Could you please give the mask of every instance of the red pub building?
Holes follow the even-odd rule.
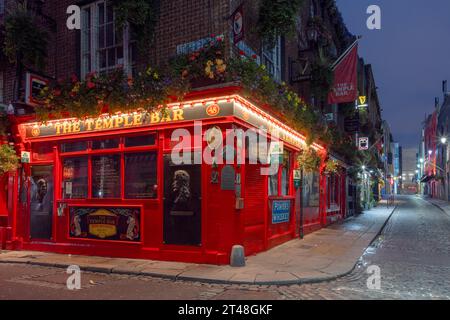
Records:
[[[266,250],[345,217],[347,181],[343,162],[340,174],[324,174],[324,162],[329,156],[325,147],[315,142],[312,146],[322,159],[320,171],[312,173],[303,173],[300,186],[297,157],[306,144],[306,138],[285,124],[284,119],[275,111],[277,106],[261,106],[245,97],[240,87],[231,84],[193,90],[180,102],[172,102],[165,112],[136,112],[83,119],[71,118],[37,122],[32,111],[9,115],[15,149],[22,159],[19,169],[0,178],[0,230],[2,247],[63,253],[166,260],[218,264],[229,264],[232,245],[243,245],[247,256]],[[69,1],[50,1],[43,4],[42,12],[56,12],[54,19],[59,31],[49,45],[49,52],[60,52],[51,56],[47,74],[54,78],[66,77],[75,71],[82,78],[90,72],[107,72],[120,66],[132,73],[140,62],[134,55],[132,44],[127,37],[117,40],[107,32],[113,32],[114,17],[108,1],[81,1],[85,32],[67,30],[65,26]],[[238,7],[221,0],[208,9],[198,1],[161,1],[160,22],[156,29],[153,62],[159,63],[174,53],[184,53],[203,44],[205,34],[228,34],[231,29],[226,18]],[[214,154],[212,163],[204,162],[204,155],[216,142],[211,132],[219,132],[224,140],[235,131],[260,130],[262,127],[269,146],[282,142],[283,149],[266,149],[265,159],[278,158],[277,170],[268,175],[261,172],[270,165],[262,161],[250,162],[251,149],[256,145],[249,140],[237,138],[218,154]],[[240,44],[239,49],[266,66],[278,82],[290,68],[284,62],[292,50],[296,55],[297,45],[279,40],[271,51],[252,45],[261,41],[248,35]],[[183,162],[176,162],[172,155],[181,144],[183,148]],[[104,38],[92,32],[96,28],[105,32]],[[13,101],[14,106],[24,107],[26,101]],[[244,21],[251,26],[252,15],[246,15]],[[103,43],[109,39],[114,42],[106,50]],[[108,49],[108,63],[100,59]],[[311,8],[317,8],[316,1],[311,1]],[[231,156],[232,162],[219,160]],[[207,26],[201,27],[204,21],[211,21]],[[302,14],[309,14],[310,10],[302,10]]]

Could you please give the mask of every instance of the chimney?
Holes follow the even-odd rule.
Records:
[[[447,80],[444,80],[442,83],[442,88],[444,96],[446,96],[450,93],[448,91]]]
[[[437,109],[439,106],[439,97],[435,97],[435,108]]]

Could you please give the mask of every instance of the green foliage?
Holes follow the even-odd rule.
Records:
[[[296,19],[303,1],[304,0],[262,0],[259,13],[258,30],[260,35],[268,46],[273,48],[276,42],[278,36],[293,36],[295,33]]]
[[[160,105],[164,105],[166,101],[174,96],[180,98],[190,90],[190,84],[199,81],[207,80],[216,82],[239,82],[246,96],[260,103],[272,106],[277,112],[283,116],[286,123],[305,135],[309,144],[316,138],[321,139],[325,129],[316,110],[309,106],[303,101],[284,83],[276,83],[263,65],[258,65],[253,58],[241,56],[224,59],[224,46],[222,38],[217,38],[196,51],[185,55],[178,56],[171,60],[169,65],[165,70],[157,71],[150,68],[138,73],[133,79],[127,79],[121,70],[105,75],[89,74],[83,82],[74,77],[69,81],[53,84],[49,87],[44,89],[41,95],[42,106],[35,109],[40,120],[47,120],[50,115],[57,118],[71,116],[82,118],[98,115],[104,113],[126,112],[138,109],[152,110]]]
[[[326,161],[324,172],[328,174],[333,174],[338,172],[339,166],[338,162],[334,160],[330,160]]]
[[[146,53],[151,46],[153,42],[155,28],[158,20],[159,12],[159,0],[112,0],[115,14],[115,22],[117,30],[120,31],[128,24],[130,25],[132,32],[132,39],[137,40],[138,46],[141,52]]]
[[[18,165],[18,157],[14,148],[7,144],[4,144],[0,146],[0,176],[7,172],[12,171],[17,169]]]
[[[40,28],[37,23],[35,15],[26,9],[26,2],[22,4],[18,3],[15,9],[8,13],[6,16],[4,28],[4,35],[3,52],[10,62],[16,64],[22,63],[26,65],[31,65],[42,69],[45,65],[46,54],[48,38],[46,31]]]
[[[334,75],[332,70],[330,66],[326,63],[317,62],[312,64],[311,69],[311,90],[313,95],[318,99],[322,101],[326,100],[330,91],[332,88],[334,80]]]
[[[299,168],[305,172],[314,172],[318,171],[319,167],[320,167],[321,159],[319,155],[313,148],[309,147],[309,148],[304,149],[297,158],[297,161]]]
[[[40,96],[42,103],[40,107],[36,108],[36,113],[39,120],[48,120],[50,114],[56,118],[60,118],[70,116],[81,118],[96,116],[103,113],[108,113],[113,114],[119,112],[127,112],[140,109],[151,111],[157,107],[165,104],[168,97],[170,85],[170,79],[161,76],[159,72],[149,67],[145,71],[139,72],[137,76],[133,79],[127,79],[122,69],[118,69],[108,74],[103,74],[99,75],[94,73],[88,74],[85,80],[80,81],[74,76],[69,80],[59,83],[55,83],[50,86],[43,89]]]

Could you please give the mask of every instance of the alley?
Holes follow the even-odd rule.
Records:
[[[381,234],[367,250],[360,260],[356,269],[350,274],[334,281],[310,284],[283,286],[262,286],[214,284],[160,279],[150,277],[107,274],[88,272],[82,272],[81,290],[71,291],[66,288],[66,280],[68,276],[63,269],[28,265],[10,264],[0,264],[0,299],[188,299],[308,299],[450,299],[450,216],[423,199],[415,196],[403,196],[398,198],[398,206]],[[381,286],[380,290],[367,288],[367,267],[377,265],[381,272]]]

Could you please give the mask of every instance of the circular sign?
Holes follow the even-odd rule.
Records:
[[[218,148],[222,143],[222,138],[221,140],[222,134],[222,132],[220,128],[216,126],[215,126],[208,129],[205,134],[206,141],[209,147],[209,148],[214,149]]]
[[[210,116],[215,116],[220,112],[220,108],[218,104],[212,104],[207,107],[206,108],[206,113]]]
[[[39,127],[33,127],[31,130],[31,134],[34,138],[35,137],[39,136],[40,132],[40,131]]]

